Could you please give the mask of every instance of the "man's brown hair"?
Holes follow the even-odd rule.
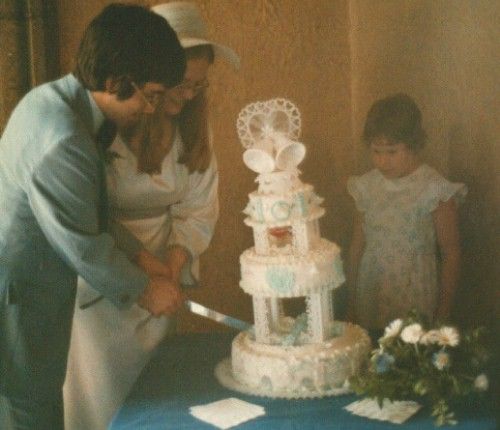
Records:
[[[74,74],[84,87],[92,91],[104,91],[106,80],[111,77],[118,85],[118,95],[122,100],[130,97],[134,93],[133,82],[140,86],[147,82],[161,83],[167,87],[175,86],[182,80],[185,69],[185,55],[176,35],[166,20],[153,12],[141,6],[115,3],[106,7],[91,22],[85,31],[78,50]]]

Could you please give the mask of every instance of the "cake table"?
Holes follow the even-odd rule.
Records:
[[[350,414],[343,407],[360,398],[352,394],[316,399],[289,400],[250,396],[236,393],[223,387],[217,382],[213,372],[214,366],[230,353],[231,343],[235,336],[234,332],[220,333],[190,334],[166,339],[159,347],[151,361],[140,376],[132,390],[110,425],[109,430],[215,430],[213,426],[198,420],[189,414],[189,407],[209,403],[230,397],[236,397],[249,402],[264,406],[266,415],[237,426],[234,430],[314,430],[326,429],[333,430],[383,430],[391,428],[402,430],[436,430],[427,410],[422,410],[403,425],[396,425],[370,420]],[[458,409],[459,423],[455,426],[441,428],[457,430],[491,430],[496,429],[493,406],[489,403],[480,404],[471,402]]]

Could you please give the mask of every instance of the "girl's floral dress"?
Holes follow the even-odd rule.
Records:
[[[361,176],[351,177],[348,182],[348,192],[354,198],[357,209],[364,215],[363,227],[365,238],[365,247],[358,270],[356,296],[356,314],[360,325],[371,329],[381,329],[391,321],[404,315],[413,308],[424,314],[431,320],[436,309],[438,297],[438,251],[432,213],[437,207],[439,203],[454,198],[460,203],[468,192],[464,184],[451,183],[430,166],[422,164],[412,173],[404,177],[396,179],[386,179],[376,168]]]

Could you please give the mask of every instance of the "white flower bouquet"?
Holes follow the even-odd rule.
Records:
[[[351,385],[356,393],[376,398],[381,407],[384,399],[395,400],[405,400],[421,398],[424,404],[428,403],[432,404],[432,415],[437,426],[457,423],[452,408],[453,401],[472,392],[485,392],[488,388],[488,379],[484,371],[489,355],[482,341],[484,330],[476,329],[461,333],[455,327],[443,326],[426,330],[421,320],[415,313],[411,313],[407,318],[395,320],[386,327],[384,334],[378,341],[378,348],[373,350],[369,365],[365,372],[351,379]]]

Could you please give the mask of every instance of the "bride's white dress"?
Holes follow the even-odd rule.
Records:
[[[98,298],[98,294],[80,278],[77,293],[66,381],[64,387],[65,425],[67,430],[105,430],[156,346],[173,328],[174,322],[166,318],[149,318],[149,313],[136,305],[129,309],[119,310],[110,302],[103,298],[84,310],[80,308]],[[218,215],[218,200],[217,195],[218,175],[215,157],[206,172],[189,174],[187,168],[176,162],[182,149],[181,137],[177,131],[172,149],[163,161],[161,173],[155,176],[137,172],[137,159],[118,136],[109,149],[116,155],[108,168],[108,188],[111,217],[124,226],[138,238],[150,252],[161,258],[170,245],[180,245],[188,250],[192,258],[183,271],[180,282],[184,286],[195,285],[198,275],[198,256],[208,247]]]

